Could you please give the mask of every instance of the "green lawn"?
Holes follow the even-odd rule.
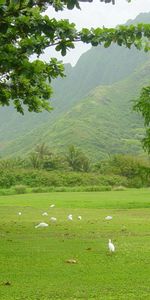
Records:
[[[34,194],[5,196],[0,196],[0,300],[39,300],[58,299],[65,300],[70,299],[103,300],[107,300],[111,299],[116,300],[146,300],[150,298],[150,190],[146,189],[132,190],[119,192],[65,193]],[[107,247],[109,237],[111,238],[116,247],[116,252],[112,255],[109,254]],[[35,225],[43,221],[49,223],[49,227],[35,229]],[[53,224],[49,221],[51,216],[57,217],[57,223]],[[69,259],[75,259],[78,264],[69,264],[65,262]],[[66,215],[73,213],[73,221],[69,222]],[[109,221],[104,220],[106,215],[112,215],[113,219]],[[40,214],[45,211],[49,212],[49,216],[44,217]],[[83,216],[81,222],[76,218],[79,215]],[[54,208],[49,208],[52,203],[56,205]],[[18,211],[22,211],[22,215],[18,216]],[[5,284],[10,281],[10,285]]]

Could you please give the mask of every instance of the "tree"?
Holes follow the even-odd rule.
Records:
[[[46,171],[56,170],[60,170],[67,171],[68,169],[68,164],[65,158],[65,156],[59,154],[59,155],[54,153],[49,157],[45,158],[43,164],[43,169],[48,170]]]
[[[38,168],[43,168],[43,163],[44,165],[45,160],[49,159],[52,155],[52,154],[48,146],[44,143],[40,144],[38,144],[35,149],[34,151],[29,154],[29,161],[32,167],[35,168],[40,169]]]
[[[143,138],[143,143],[144,149],[148,151],[148,154],[150,154],[150,86],[146,86],[148,87],[144,87],[141,92],[139,98],[135,101],[134,110],[141,113],[144,119],[144,123],[146,128],[146,135],[144,139]]]
[[[95,165],[95,170],[100,172],[101,174],[110,175],[117,175],[125,177],[130,181],[131,186],[135,186],[140,187],[148,184],[149,183],[150,173],[150,166],[149,161],[146,160],[139,157],[132,156],[132,155],[117,154],[109,157],[108,159],[102,160]]]
[[[84,43],[90,43],[92,46],[103,45],[108,48],[112,43],[116,43],[120,46],[124,45],[129,48],[133,45],[138,49],[142,48],[147,52],[150,48],[148,41],[150,34],[150,24],[142,24],[126,26],[119,26],[116,28],[98,28],[89,30],[84,27],[81,31],[77,31],[75,24],[71,23],[67,20],[62,20],[58,21],[43,14],[48,5],[52,7],[57,11],[65,9],[72,9],[75,7],[80,8],[78,0],[0,0],[0,103],[2,106],[13,104],[17,111],[23,114],[25,106],[30,111],[39,112],[43,110],[51,110],[51,108],[49,100],[52,94],[51,80],[64,75],[64,66],[55,58],[51,58],[48,64],[40,60],[40,56],[48,46],[55,46],[56,51],[60,51],[62,56],[66,55],[67,50],[75,47],[75,42],[81,41]],[[100,0],[102,2],[115,4],[115,0]],[[30,58],[34,53],[38,58],[31,62]],[[92,2],[92,0],[86,0],[84,1]]]
[[[24,158],[16,157],[16,158],[0,159],[0,171],[7,169],[11,170],[14,169],[18,168],[22,168],[26,167],[26,162]]]
[[[70,145],[68,149],[68,153],[66,155],[66,159],[69,165],[73,171],[77,171],[88,172],[90,168],[90,163],[88,157],[80,150],[73,145]]]

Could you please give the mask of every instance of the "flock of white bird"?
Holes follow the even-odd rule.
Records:
[[[113,243],[112,244],[111,239],[109,239],[108,246],[108,248],[110,252],[111,253],[115,252],[115,247]],[[47,227],[50,225],[44,222],[42,222],[40,223],[34,227],[37,228],[42,228]],[[71,214],[70,213],[67,217],[68,221],[73,221],[73,215]],[[105,220],[109,221],[107,220],[112,220],[113,217],[111,216],[107,216],[106,215]],[[55,217],[51,217],[50,220],[52,222],[56,222],[57,220],[57,218]],[[47,212],[43,212],[42,215],[43,216],[48,216],[48,213]],[[76,217],[79,219],[77,220],[82,220],[82,217],[80,216]],[[51,207],[49,208],[52,208],[56,206],[53,204],[49,206]],[[18,215],[20,216],[23,214],[20,212],[18,212]]]
[[[43,222],[39,223],[39,224],[34,227],[36,228],[42,227],[46,227],[49,225],[47,223]],[[67,217],[67,218],[69,221],[73,221],[73,217],[72,214],[69,214]],[[52,222],[56,222],[57,220],[57,218],[55,217],[51,217],[50,220]],[[49,213],[46,212],[42,213],[42,216],[48,216],[48,214]],[[83,218],[80,216],[77,217],[79,221],[80,220]],[[19,214],[20,216],[20,213]]]

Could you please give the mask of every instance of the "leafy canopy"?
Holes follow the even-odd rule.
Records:
[[[150,154],[150,86],[146,86],[148,87],[144,87],[141,91],[139,98],[135,101],[134,110],[141,113],[143,118],[144,118],[144,122],[146,129],[146,135],[144,139],[143,138],[143,143],[144,149],[148,151],[148,154]]]
[[[80,31],[77,30],[74,23],[71,23],[67,20],[57,20],[48,16],[43,14],[49,5],[57,11],[65,9],[63,8],[72,9],[76,7],[80,10],[79,2],[75,0],[0,0],[0,105],[8,105],[13,104],[17,111],[23,114],[25,106],[30,111],[39,112],[43,110],[51,110],[51,108],[49,100],[52,94],[51,80],[64,75],[64,69],[63,64],[59,62],[56,58],[50,58],[48,63],[40,60],[40,56],[47,47],[55,46],[55,50],[61,52],[61,56],[65,56],[67,51],[75,47],[75,42],[81,41],[85,43],[90,43],[92,46],[103,45],[108,48],[113,42],[120,46],[124,45],[129,48],[133,45],[138,49],[142,48],[147,52],[150,48],[148,40],[150,37],[150,24],[142,24],[126,26],[119,26],[116,28],[104,28],[88,29],[84,28]],[[34,54],[37,58],[33,61],[29,58]],[[116,3],[112,0],[105,0],[105,3]]]

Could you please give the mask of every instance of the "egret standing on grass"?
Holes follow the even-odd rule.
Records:
[[[53,222],[56,222],[57,220],[57,218],[56,217],[52,217],[49,219]]]
[[[53,205],[50,205],[50,209],[51,208],[55,207],[55,204],[51,204]]]
[[[42,222],[40,223],[34,227],[37,228],[42,227],[40,228],[44,227],[42,228],[50,226],[46,223]]]
[[[107,216],[106,215],[105,220],[112,220],[112,216]]]
[[[68,218],[69,221],[72,221],[73,219],[72,214],[69,214],[67,218]]]
[[[48,216],[48,214],[49,213],[46,212],[42,213],[42,216]]]
[[[115,252],[115,247],[113,243],[112,244],[111,239],[109,239],[108,247],[110,252],[110,253]]]

